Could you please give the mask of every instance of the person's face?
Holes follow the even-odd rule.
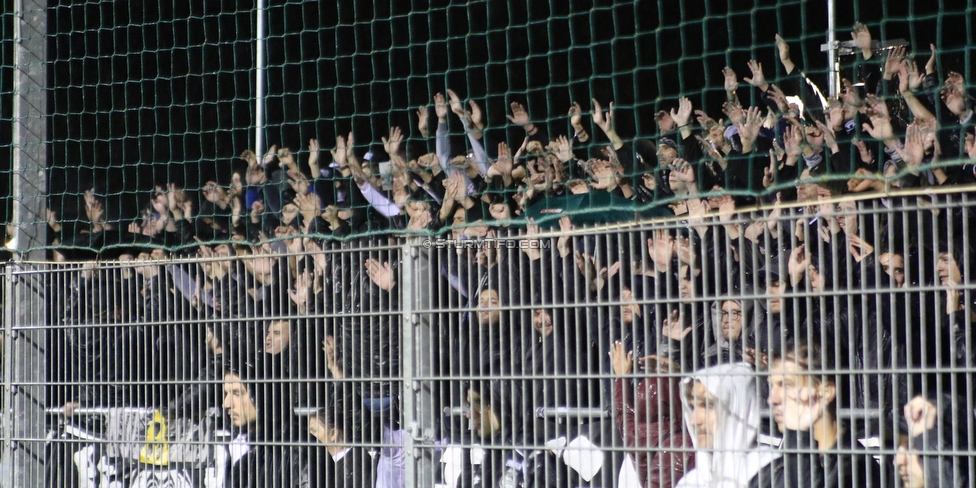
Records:
[[[623,323],[628,324],[633,324],[635,317],[639,319],[642,315],[642,311],[640,305],[636,303],[633,293],[630,289],[625,288],[621,294],[621,313]]]
[[[683,265],[680,270],[679,277],[680,275],[679,290],[679,297],[685,301],[695,298],[696,294],[693,278],[691,275],[691,268],[687,265]]]
[[[429,204],[425,202],[413,201],[409,201],[406,205],[407,213],[410,218],[417,218],[421,215],[425,213],[429,212]]]
[[[814,386],[810,377],[803,374],[804,370],[792,361],[776,360],[770,366],[770,375],[768,379],[769,391],[767,400],[780,432],[787,430],[809,430],[823,415],[824,407],[832,401],[834,393],[832,388],[819,387]]]
[[[810,182],[810,173],[808,169],[804,169],[801,174],[801,175],[796,184],[797,196],[797,200],[801,202],[817,201],[817,187]]]
[[[470,410],[468,414],[470,419],[470,428],[476,434],[485,439],[491,438],[495,431],[500,430],[500,423],[489,405],[483,403],[480,394],[474,391],[469,390],[467,394],[467,400],[470,406]]]
[[[678,194],[683,194],[687,190],[686,183],[673,176],[673,172],[669,174],[668,180],[668,184],[673,193]]]
[[[219,265],[225,272],[229,271],[231,266],[231,260],[229,259],[232,255],[230,245],[226,244],[219,244],[214,249],[214,257],[219,258],[226,258],[216,262],[215,264]]]
[[[308,430],[310,435],[311,435],[322,444],[328,443],[328,430],[323,421],[317,416],[312,416],[309,420]]]
[[[962,283],[961,276],[961,272],[955,260],[951,254],[947,253],[940,253],[937,265],[937,270],[941,284],[946,285],[950,283],[958,284]]]
[[[785,294],[786,288],[785,283],[777,280],[770,280],[766,288],[767,302],[770,312],[777,314],[782,312],[783,299],[781,295]]]
[[[814,265],[810,265],[807,270],[810,280],[811,287],[812,291],[816,292],[820,292],[825,289],[826,283],[824,275],[820,273],[818,268]]]
[[[610,162],[605,160],[598,160],[593,165],[592,173],[593,179],[591,186],[596,189],[606,190],[616,185],[616,176]]]
[[[691,435],[697,440],[696,449],[710,449],[714,447],[714,435],[717,427],[718,403],[715,397],[709,393],[703,383],[696,381],[690,393],[689,405],[691,409],[688,423],[692,430]]]
[[[222,406],[226,413],[230,416],[232,424],[237,427],[242,427],[254,423],[257,419],[258,411],[246,387],[240,380],[239,376],[233,373],[229,373],[224,376],[223,392],[224,390],[224,397]]]
[[[466,214],[465,210],[463,206],[459,206],[459,208],[455,211],[453,216],[452,225],[458,226],[466,223]]]
[[[282,217],[281,221],[283,225],[288,225],[298,217],[299,211],[298,207],[292,203],[286,203],[282,208],[281,213]]]
[[[919,455],[908,451],[908,440],[904,439],[900,444],[896,455],[893,462],[902,481],[903,488],[925,488],[925,475]]]
[[[488,289],[481,292],[479,300],[477,316],[482,327],[497,325],[500,321],[501,311],[496,308],[500,305],[499,295],[496,290]]]
[[[545,310],[539,309],[533,312],[533,327],[538,334],[544,338],[549,336],[553,330],[552,318],[549,312]]]
[[[242,180],[240,173],[234,172],[231,179],[230,194],[235,196],[241,194],[243,185]]]
[[[659,144],[658,147],[657,154],[658,162],[659,166],[665,167],[671,164],[678,156],[678,154],[676,150],[670,146],[665,144]]]
[[[290,342],[291,328],[289,322],[285,321],[275,321],[268,326],[265,339],[265,352],[272,355],[280,354],[283,350],[287,348]]]
[[[721,327],[723,335],[726,340],[733,340],[738,339],[741,333],[743,323],[742,316],[742,310],[740,304],[734,301],[729,300],[722,303],[721,312]]]
[[[809,145],[815,149],[821,148],[824,143],[824,136],[821,130],[814,126],[809,126],[805,128],[807,140]]]
[[[881,254],[879,261],[885,273],[890,277],[897,287],[901,287],[905,285],[905,281],[904,258],[899,254],[887,252]]]

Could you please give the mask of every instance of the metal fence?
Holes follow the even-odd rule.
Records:
[[[974,278],[970,254],[972,202],[966,193],[816,201],[812,205],[732,212],[729,199],[712,201],[713,213],[694,208],[682,219],[609,229],[573,229],[568,219],[516,234],[505,228],[470,228],[462,241],[396,236],[337,242],[306,237],[285,253],[215,245],[212,258],[184,259],[148,248],[117,249],[118,261],[9,265],[4,276],[5,321],[2,479],[4,486],[133,487],[182,486],[546,486],[565,487],[752,486],[898,486],[968,486],[974,467]]]

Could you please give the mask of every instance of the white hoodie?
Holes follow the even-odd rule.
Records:
[[[697,436],[691,436],[697,450],[694,469],[686,473],[678,482],[677,488],[735,488],[746,487],[759,470],[781,455],[775,451],[759,448],[756,443],[758,431],[761,402],[756,389],[756,378],[750,365],[745,362],[702,369],[693,376],[682,380],[682,401],[685,425],[689,432],[694,433],[690,425],[692,406],[688,404],[688,393],[694,386],[695,381],[700,381],[708,392],[718,400],[716,423],[712,449],[704,450],[699,448]]]

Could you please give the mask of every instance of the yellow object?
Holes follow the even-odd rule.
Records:
[[[140,462],[153,465],[162,466],[168,466],[169,446],[166,440],[166,421],[161,412],[157,410],[147,428],[145,444],[140,453]]]

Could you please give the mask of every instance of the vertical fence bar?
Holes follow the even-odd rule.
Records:
[[[264,156],[265,126],[265,112],[266,82],[267,78],[265,72],[267,61],[266,51],[267,45],[267,0],[258,0],[256,10],[256,40],[255,44],[256,58],[255,89],[255,125],[254,142],[255,152],[259,158]]]
[[[415,321],[414,306],[417,300],[415,287],[416,283],[414,273],[417,248],[408,241],[402,245],[400,250],[402,258],[401,278],[402,282],[400,288],[402,309],[401,360],[401,366],[403,385],[403,424],[406,428],[406,432],[403,449],[406,454],[405,478],[410,486],[418,486],[416,478],[418,471],[418,460],[422,455],[415,450],[415,439],[419,437],[419,426],[416,409],[417,395],[420,388],[419,382],[415,381],[415,357],[423,354],[415,355],[415,348],[420,345],[416,343],[415,334]]]
[[[37,250],[46,244],[46,218],[44,214],[46,185],[47,133],[46,52],[46,2],[39,0],[15,0],[14,5],[15,18],[13,24],[14,45],[13,50],[14,63],[13,78],[12,171],[11,181],[13,202],[10,223],[15,229],[14,241],[7,246],[17,253],[17,259],[42,260],[45,252]]]
[[[17,260],[40,260],[44,258],[43,247],[46,243],[45,193],[47,189],[46,178],[47,144],[47,3],[41,0],[15,0],[13,28],[14,44],[12,150],[12,211],[10,222],[16,229],[13,241],[9,245]],[[4,468],[0,486],[19,487],[43,486],[46,387],[46,369],[47,330],[41,327],[26,329],[22,327],[46,325],[44,298],[37,276],[26,275],[14,280],[14,270],[8,267],[5,297],[5,372],[3,464]]]
[[[2,426],[2,459],[0,459],[0,486],[6,487],[13,486],[12,481],[12,443],[12,413],[9,402],[11,395],[11,374],[4,374],[3,397]],[[5,306],[3,318],[3,341],[2,345],[3,361],[3,372],[11,372],[13,354],[11,350],[12,340],[13,306]],[[13,264],[8,264],[5,268],[3,286],[3,299],[5,304],[14,304],[14,300],[12,276],[13,276]]]

